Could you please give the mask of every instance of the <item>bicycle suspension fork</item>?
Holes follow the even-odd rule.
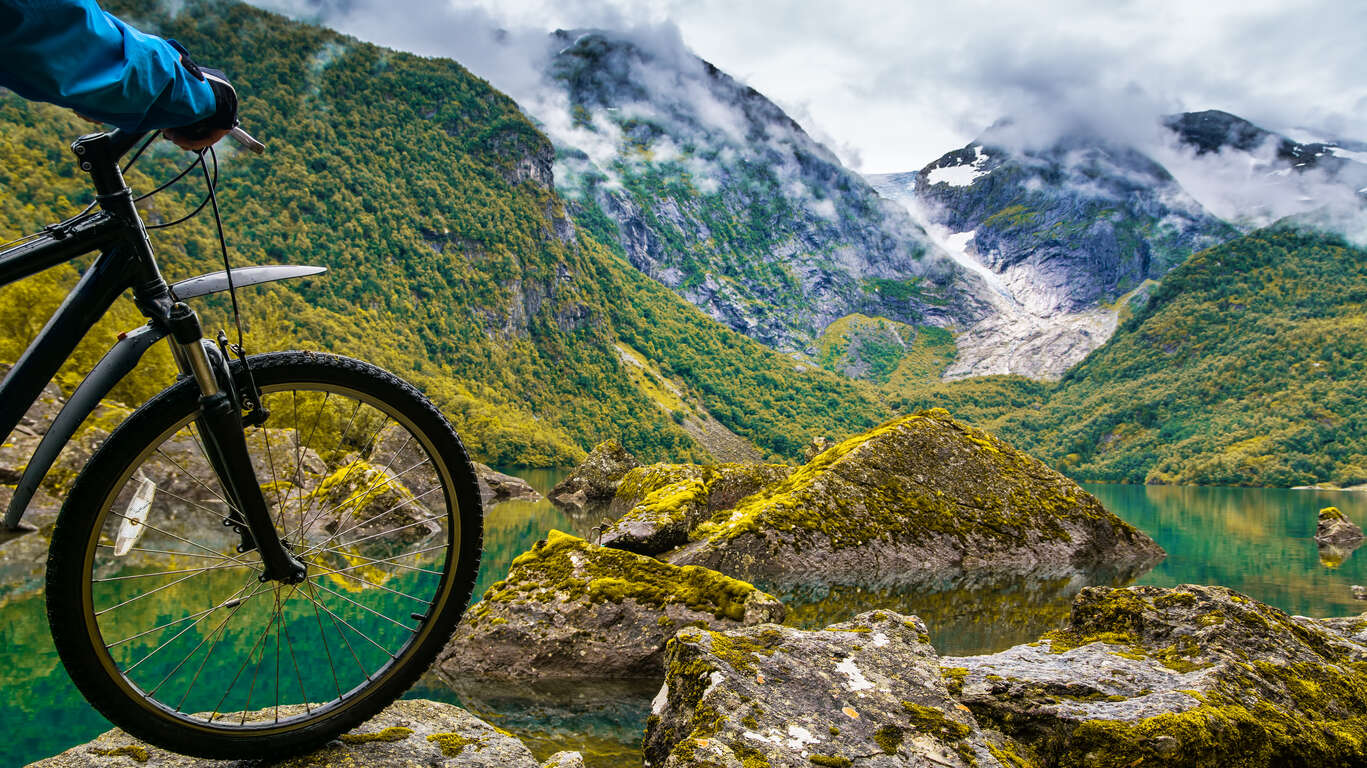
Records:
[[[242,551],[258,548],[264,566],[261,581],[275,580],[290,584],[302,582],[307,576],[306,566],[292,555],[280,539],[260,486],[247,448],[242,416],[230,386],[220,381],[203,343],[203,332],[196,313],[184,303],[176,303],[166,319],[174,341],[175,356],[185,373],[193,377],[200,390],[201,415],[197,420],[208,458],[222,482],[232,508],[225,524],[235,527],[243,537]]]

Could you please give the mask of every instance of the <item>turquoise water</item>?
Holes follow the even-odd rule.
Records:
[[[982,585],[949,582],[936,587],[905,591],[832,588],[783,595],[791,608],[791,624],[819,627],[877,606],[915,614],[925,619],[941,654],[990,652],[1031,640],[1064,621],[1073,595],[1088,583],[1173,585],[1181,583],[1224,584],[1290,612],[1317,617],[1361,613],[1367,606],[1352,599],[1350,585],[1367,583],[1367,548],[1332,568],[1322,562],[1313,540],[1317,510],[1336,505],[1356,522],[1367,523],[1367,494],[1315,491],[1086,485],[1111,510],[1154,537],[1170,555],[1144,574],[1098,574],[1085,578],[1030,580]],[[36,567],[25,567],[12,544],[0,549],[9,582],[0,602],[0,725],[8,737],[0,741],[0,765],[21,765],[88,740],[111,726],[82,700],[58,662],[49,638]],[[460,703],[522,737],[541,758],[558,749],[584,749],[596,766],[639,766],[639,733],[657,682],[525,687],[481,685],[468,691],[421,683],[410,695]],[[553,527],[583,535],[602,519],[594,515],[571,516],[547,504],[510,502],[488,509],[479,591],[501,578],[513,558]],[[547,491],[564,472],[521,472],[538,490]]]

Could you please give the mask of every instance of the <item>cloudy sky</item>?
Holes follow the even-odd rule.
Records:
[[[1306,128],[1321,136],[1367,140],[1367,2],[1262,0],[1149,1],[1041,0],[1007,3],[972,0],[868,0],[837,3],[807,0],[455,0],[253,0],[258,4],[322,22],[365,40],[418,53],[453,57],[516,97],[530,91],[535,66],[517,58],[554,28],[606,27],[680,38],[694,52],[770,97],[856,169],[867,172],[910,171],[967,142],[991,122],[1007,114],[1059,126],[1082,121],[1120,132],[1150,125],[1154,116],[1171,111],[1221,108],[1273,129]],[[501,45],[492,43],[494,30],[503,30]]]

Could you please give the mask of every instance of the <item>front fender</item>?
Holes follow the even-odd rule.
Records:
[[[63,448],[75,434],[80,425],[108,394],[136,365],[151,346],[169,334],[157,324],[150,324],[120,336],[119,340],[82,381],[47,430],[18,482],[3,520],[3,528],[11,531],[17,527],[29,503]],[[238,287],[319,274],[326,271],[324,267],[307,266],[269,265],[232,269],[233,286]],[[228,274],[221,271],[186,279],[170,286],[173,295],[178,301],[228,290]],[[221,360],[217,347],[206,341],[206,350],[213,360]]]

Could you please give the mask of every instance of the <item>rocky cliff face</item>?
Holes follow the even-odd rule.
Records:
[[[953,325],[977,318],[984,311],[962,270],[941,254],[903,210],[883,199],[772,102],[670,41],[641,42],[597,31],[557,33],[548,75],[563,92],[572,128],[551,132],[561,150],[555,176],[561,192],[588,213],[582,219],[598,223],[606,240],[617,242],[632,264],[674,290],[718,321],[774,348],[805,353],[827,323],[857,311],[914,324]],[[566,115],[542,115],[544,122],[564,124]]]

